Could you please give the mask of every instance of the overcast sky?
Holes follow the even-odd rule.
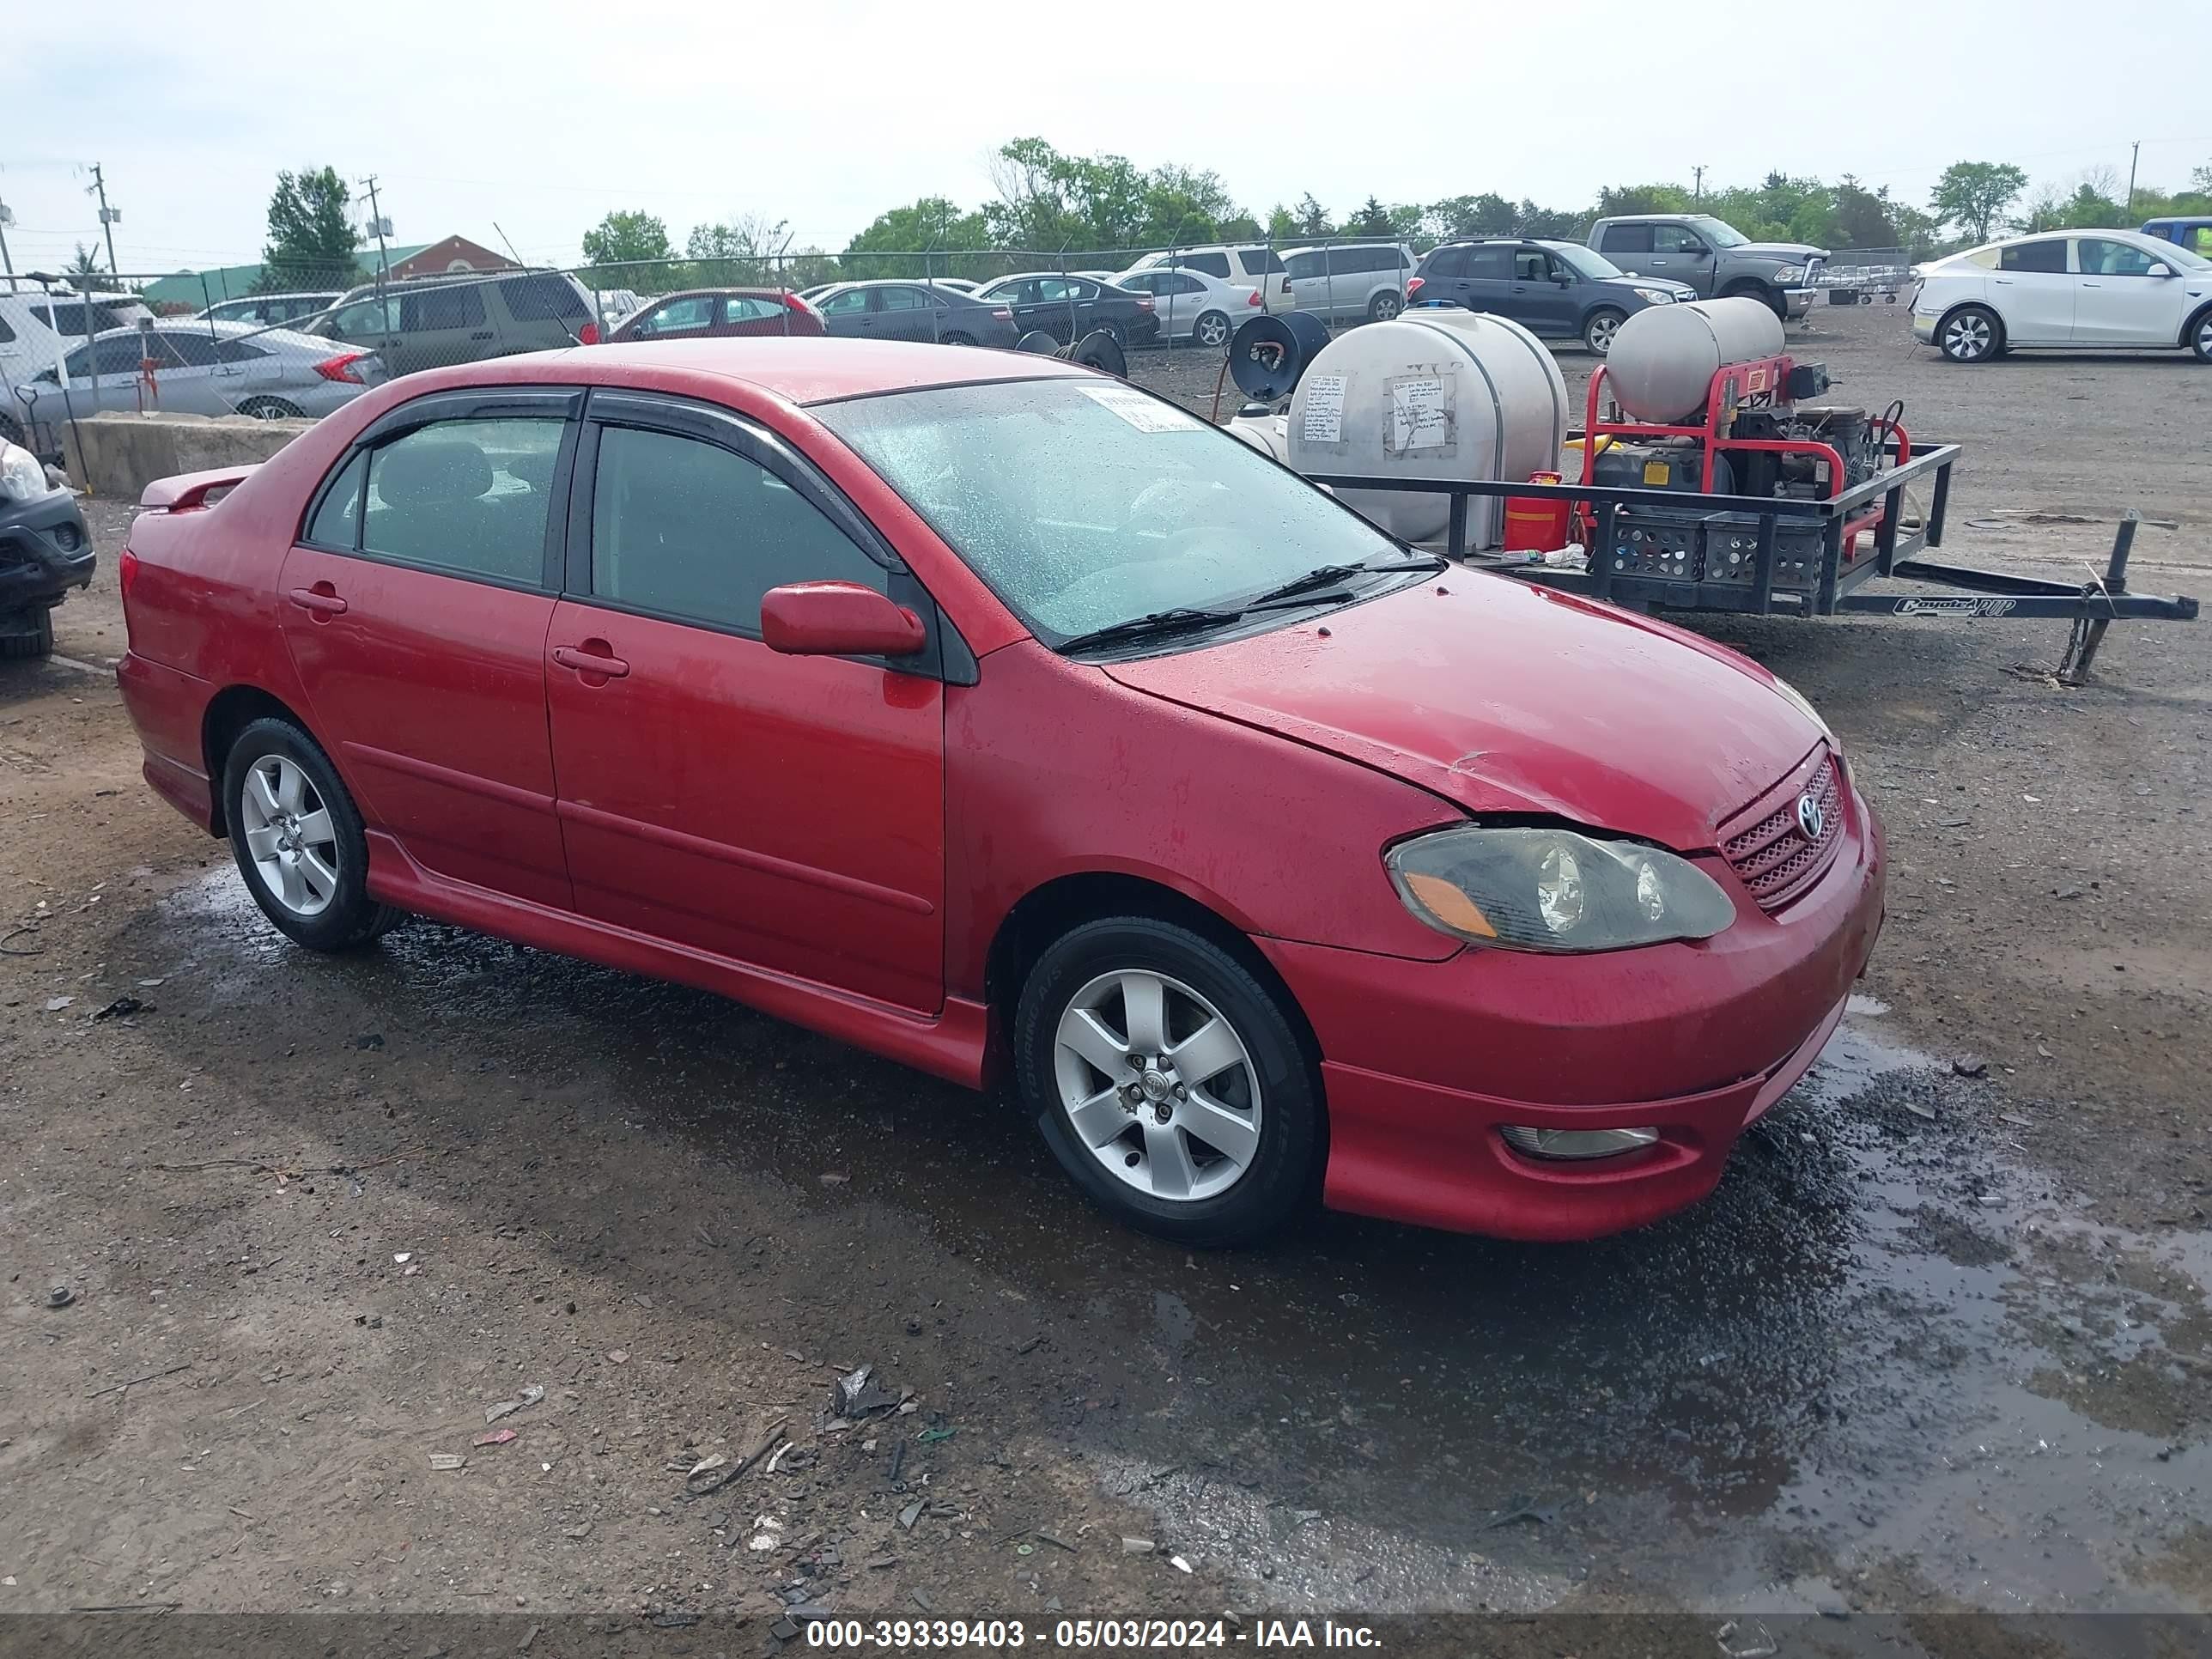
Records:
[[[1036,134],[1066,149],[1212,167],[1255,214],[1309,191],[1339,214],[1370,193],[1399,203],[1490,190],[1561,207],[1588,203],[1603,183],[1685,179],[1702,163],[1710,185],[1787,173],[1859,178],[1917,204],[1953,159],[2014,160],[2042,181],[2072,182],[2088,167],[2125,168],[2139,137],[2143,181],[2174,187],[2212,156],[2212,113],[2201,66],[2212,62],[2212,7],[2199,0],[1923,0],[1915,6],[1577,3],[1441,9],[1283,1],[1048,8],[988,4],[477,4],[386,0],[364,9],[215,0],[198,5],[106,0],[88,15],[56,3],[26,6],[10,22],[0,191],[15,217],[6,236],[17,270],[56,266],[99,234],[89,164],[104,166],[124,271],[164,271],[257,258],[275,170],[332,164],[351,180],[375,173],[398,242],[458,233],[498,247],[498,227],[528,260],[573,261],[580,234],[610,209],[641,207],[663,217],[678,246],[691,224],[751,212],[788,221],[799,245],[836,248],[884,208],[937,193],[972,207],[990,196],[987,157],[1005,139]]]

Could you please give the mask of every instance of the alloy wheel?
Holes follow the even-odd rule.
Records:
[[[1247,1043],[1213,1004],[1182,981],[1150,970],[1119,969],[1093,978],[1073,995],[1057,1022],[1053,1062],[1060,1101],[1077,1138],[1115,1178],[1154,1199],[1182,1203],[1212,1199],[1228,1190],[1246,1173],[1259,1151],[1263,1115],[1258,1073]]]
[[[1955,361],[1970,362],[1978,360],[1987,355],[1993,343],[1994,334],[1989,320],[1980,314],[1969,312],[1953,319],[1945,329],[1944,349]]]
[[[307,919],[320,915],[332,902],[339,884],[340,860],[337,833],[328,810],[304,769],[286,756],[271,754],[257,760],[247,771],[238,806],[248,854],[267,892],[291,915]]]
[[[1592,319],[1586,331],[1585,343],[1593,354],[1601,356],[1607,356],[1622,320],[1617,314],[1608,312]]]
[[[1224,344],[1229,337],[1230,329],[1227,319],[1218,313],[1210,313],[1200,318],[1196,325],[1196,337],[1201,345],[1210,348],[1217,348]]]

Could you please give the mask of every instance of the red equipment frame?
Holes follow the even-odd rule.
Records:
[[[1700,493],[1713,495],[1715,456],[1724,451],[1808,454],[1827,462],[1831,497],[1842,495],[1847,479],[1844,460],[1832,446],[1815,441],[1735,438],[1728,433],[1738,408],[1786,406],[1795,403],[1785,392],[1796,362],[1787,354],[1723,366],[1715,373],[1709,386],[1699,425],[1601,421],[1601,391],[1610,369],[1601,362],[1589,378],[1586,404],[1582,483],[1593,486],[1601,439],[1689,437],[1701,445]],[[1845,522],[1843,532],[1845,559],[1855,558],[1856,536],[1880,526],[1884,512],[1879,499],[1869,511]],[[1895,445],[1894,465],[1904,465],[1911,457],[1910,437],[1900,423],[1885,420],[1880,423]]]

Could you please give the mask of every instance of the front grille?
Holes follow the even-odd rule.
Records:
[[[1843,831],[1843,800],[1837,765],[1831,753],[1823,747],[1812,763],[1745,811],[1735,822],[1748,824],[1724,834],[1722,853],[1763,909],[1770,913],[1781,908],[1814,884],[1832,861]],[[1822,826],[1818,840],[1808,840],[1800,824],[1796,802],[1808,793],[1820,805]]]

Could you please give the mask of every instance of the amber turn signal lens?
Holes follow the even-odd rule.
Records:
[[[1407,872],[1404,878],[1408,890],[1443,923],[1461,933],[1483,938],[1497,938],[1496,930],[1477,904],[1460,887],[1441,878],[1422,872]]]

